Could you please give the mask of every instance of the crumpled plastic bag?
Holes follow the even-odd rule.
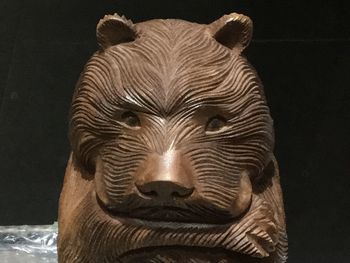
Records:
[[[57,263],[57,223],[52,225],[34,226],[0,226],[0,263]]]

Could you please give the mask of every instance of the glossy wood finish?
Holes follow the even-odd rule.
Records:
[[[274,138],[272,121],[260,80],[256,72],[241,53],[249,45],[253,29],[251,20],[246,16],[233,13],[224,16],[208,25],[197,24],[179,20],[153,20],[137,24],[117,15],[107,15],[97,25],[97,38],[100,48],[88,62],[78,82],[72,102],[70,121],[70,135],[72,147],[72,156],[68,165],[60,201],[59,222],[59,262],[259,262],[284,263],[287,258],[287,242],[282,195],[280,188],[278,166],[273,154]]]

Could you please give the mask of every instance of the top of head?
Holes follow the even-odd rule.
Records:
[[[97,38],[100,50],[94,54],[86,66],[78,84],[73,100],[71,122],[71,137],[75,154],[79,156],[80,144],[84,141],[95,137],[97,133],[109,132],[104,121],[113,119],[113,115],[118,108],[125,108],[159,117],[190,116],[189,112],[204,106],[214,106],[225,112],[232,117],[245,113],[251,116],[257,115],[253,111],[260,114],[264,118],[269,115],[261,83],[255,71],[240,53],[248,46],[252,36],[252,21],[244,15],[233,13],[224,16],[208,25],[197,24],[181,20],[170,19],[166,20],[152,20],[135,24],[123,17],[116,15],[107,15],[97,24]],[[272,122],[267,121],[267,128]]]
[[[97,38],[100,49],[89,61],[78,84],[77,94],[82,86],[87,86],[86,80],[89,75],[100,82],[88,83],[89,87],[93,85],[97,94],[101,88],[108,91],[115,90],[119,98],[120,92],[131,96],[133,102],[152,111],[156,108],[161,114],[174,110],[175,107],[194,99],[199,99],[203,104],[208,98],[212,101],[215,96],[234,96],[248,88],[250,92],[259,93],[264,98],[261,84],[256,73],[246,60],[241,53],[248,45],[252,37],[253,26],[251,20],[243,15],[233,13],[224,16],[208,25],[197,24],[181,20],[170,19],[164,20],[157,19],[135,24],[125,18],[117,15],[108,15],[101,19],[97,26]],[[241,79],[235,79],[235,75],[243,73],[249,78],[249,87],[244,86],[246,83]],[[136,88],[142,96],[133,96]],[[146,97],[153,97],[153,101],[149,101]],[[140,101],[136,101],[136,97],[139,97]]]
[[[152,20],[137,24],[133,24],[131,20],[127,20],[124,16],[120,17],[118,14],[111,15],[107,15],[98,22],[96,33],[99,46],[104,50],[114,45],[136,41],[145,35],[150,36],[153,34],[157,34],[156,31],[163,30],[165,34],[169,33],[173,35],[173,39],[181,35],[189,28],[198,30],[201,26],[202,31],[206,31],[206,34],[213,38],[218,42],[227,47],[239,53],[247,47],[252,37],[253,25],[249,17],[235,13],[223,16],[209,25],[201,25],[181,20],[168,19],[166,20]]]

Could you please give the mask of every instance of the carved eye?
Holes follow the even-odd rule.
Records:
[[[141,125],[141,124],[140,120],[136,114],[130,111],[125,111],[121,116],[121,120],[128,126],[134,128],[140,127]]]
[[[206,126],[205,130],[209,132],[219,131],[221,129],[225,126],[226,126],[227,120],[223,117],[219,115],[217,115],[215,116],[210,118],[207,123]]]

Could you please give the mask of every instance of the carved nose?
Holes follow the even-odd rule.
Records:
[[[164,200],[170,200],[176,198],[186,198],[190,196],[193,192],[194,188],[188,188],[179,184],[168,181],[154,181],[142,185],[138,185],[137,187],[140,192],[144,195],[149,198]]]
[[[187,198],[193,193],[194,187],[192,177],[193,175],[191,167],[188,161],[182,156],[180,152],[174,150],[170,150],[160,155],[158,154],[150,154],[138,171],[137,175],[136,186],[139,192],[146,197],[159,200],[170,200],[176,198]]]

